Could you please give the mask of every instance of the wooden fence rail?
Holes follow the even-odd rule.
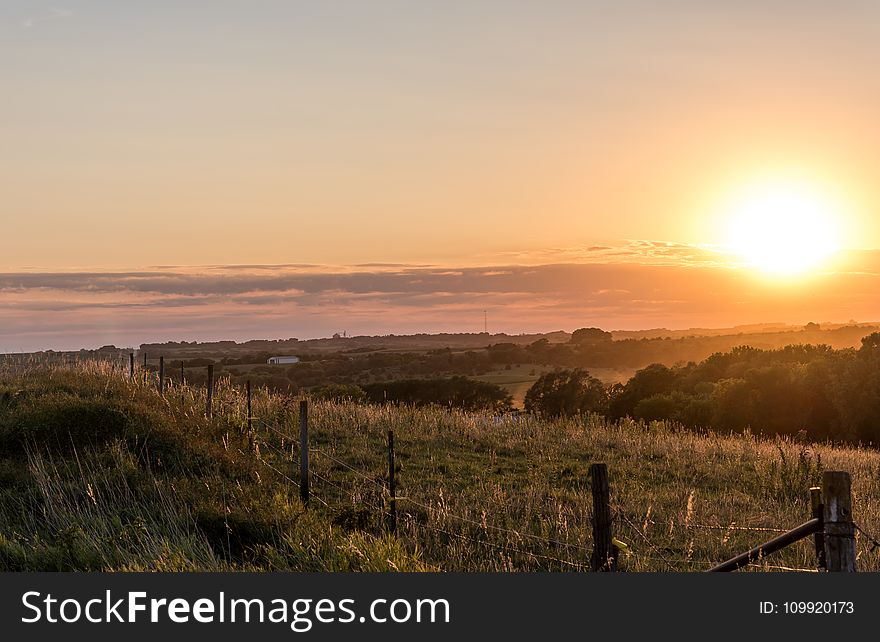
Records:
[[[813,518],[803,524],[744,553],[711,568],[708,572],[721,572],[732,571],[745,566],[811,535],[815,535],[814,541],[818,566],[830,572],[856,572],[854,526],[852,518],[851,481],[849,473],[841,471],[825,471],[823,477],[820,497],[819,488],[810,488],[811,507]]]

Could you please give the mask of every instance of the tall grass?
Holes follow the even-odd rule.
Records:
[[[0,366],[0,565],[6,568],[404,570],[520,571],[529,570],[576,571],[588,567],[591,545],[591,500],[587,470],[592,462],[603,461],[609,465],[615,534],[630,547],[619,563],[625,571],[700,571],[810,518],[808,490],[828,468],[852,473],[855,519],[866,533],[880,534],[880,454],[869,448],[804,443],[747,433],[731,435],[689,431],[668,423],[609,422],[594,416],[554,420],[427,409],[313,401],[310,406],[312,499],[308,511],[298,503],[295,468],[298,461],[297,400],[262,389],[254,391],[254,432],[248,435],[244,393],[221,378],[215,392],[215,418],[205,418],[205,390],[172,383],[161,399],[152,380],[128,379],[125,370],[96,362],[63,365],[30,363]],[[396,537],[385,534],[386,434],[395,430],[399,519]],[[811,541],[805,541],[770,556],[750,570],[816,567]],[[857,543],[860,570],[880,570],[880,556],[861,535]]]

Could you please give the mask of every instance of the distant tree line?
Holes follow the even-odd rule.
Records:
[[[793,345],[771,351],[741,346],[727,352],[713,354],[702,361],[675,367],[653,364],[638,371],[626,383],[605,387],[584,369],[559,370],[543,375],[526,394],[526,410],[551,415],[568,415],[593,411],[615,420],[626,416],[646,420],[671,420],[687,426],[739,431],[748,428],[757,432],[804,436],[813,440],[829,439],[868,443],[880,443],[880,332],[864,337],[860,349],[835,350],[827,346]]]
[[[506,412],[512,409],[512,397],[502,388],[495,384],[475,380],[460,376],[447,378],[435,379],[411,379],[369,384],[362,387],[367,401],[371,403],[391,403],[421,406],[430,405],[442,405],[472,411]]]
[[[398,404],[418,406],[443,406],[471,411],[505,412],[512,410],[512,398],[504,389],[494,384],[474,380],[460,376],[436,379],[409,379],[361,386],[350,384],[330,384],[314,389],[311,394],[320,398],[340,402],[363,402],[377,404]]]

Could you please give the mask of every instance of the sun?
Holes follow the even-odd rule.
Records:
[[[762,184],[744,191],[731,201],[726,218],[728,223],[727,242],[728,249],[752,267],[772,275],[798,275],[817,267],[839,249],[841,230],[837,209],[826,195],[809,186],[779,182]]]

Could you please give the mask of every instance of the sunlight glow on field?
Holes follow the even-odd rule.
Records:
[[[725,216],[727,227],[726,236],[728,249],[751,266],[767,274],[778,276],[798,275],[818,267],[841,247],[841,222],[838,207],[825,195],[809,186],[781,182],[761,184],[741,193],[731,201]]]

